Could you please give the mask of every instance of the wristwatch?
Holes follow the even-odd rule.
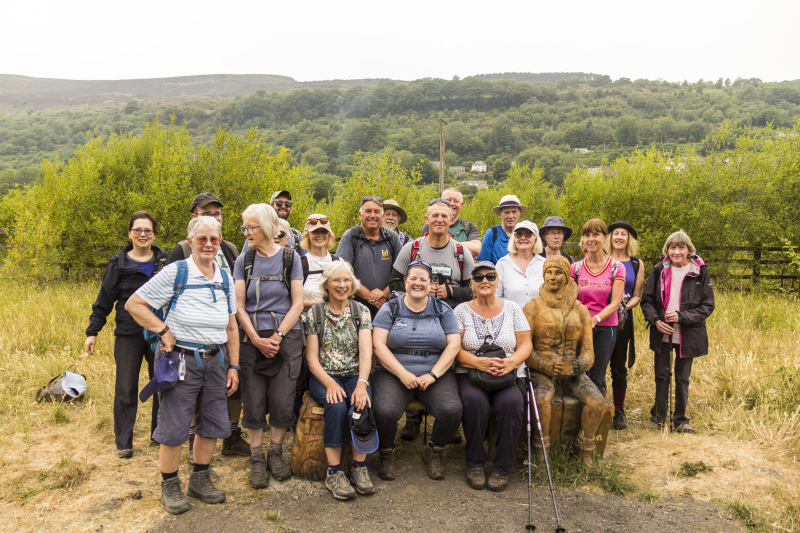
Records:
[[[277,330],[276,329],[276,333],[278,337],[282,339],[284,338],[284,334],[281,331]]]

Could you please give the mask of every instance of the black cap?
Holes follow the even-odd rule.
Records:
[[[196,195],[192,202],[190,212],[194,213],[195,209],[198,207],[204,207],[209,204],[216,203],[223,207],[222,203],[218,196],[212,193],[208,192],[204,192]]]
[[[608,230],[611,234],[615,229],[619,228],[627,230],[629,234],[633,236],[636,239],[638,239],[638,234],[636,230],[632,226],[630,223],[624,220],[619,220],[608,226]]]

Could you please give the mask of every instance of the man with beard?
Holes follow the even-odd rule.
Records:
[[[538,296],[525,305],[524,312],[531,329],[533,349],[526,363],[530,367],[542,428],[550,428],[551,402],[556,392],[575,396],[583,405],[581,420],[582,437],[577,435],[574,446],[586,470],[593,470],[592,455],[595,444],[595,435],[602,419],[606,400],[586,374],[594,360],[592,337],[592,320],[586,307],[577,300],[578,287],[570,275],[570,262],[561,256],[547,258],[544,265],[544,281]],[[544,435],[544,450],[539,440],[535,441],[536,464],[540,467],[544,464],[544,454],[548,452],[550,435]]]
[[[407,214],[394,199],[384,200],[383,225],[384,227],[397,233],[401,247],[413,240],[409,235],[399,229],[398,226],[405,223],[407,220]]]

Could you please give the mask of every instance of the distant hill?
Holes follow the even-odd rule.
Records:
[[[504,73],[482,74],[473,76],[474,77],[486,81],[493,81],[501,79],[511,79],[515,81],[519,81],[533,83],[554,84],[560,81],[567,81],[575,78],[584,81],[591,81],[600,77],[601,75],[592,73],[574,72],[525,73],[515,72],[508,72]]]
[[[71,80],[29,77],[16,75],[0,74],[0,110],[22,105],[36,110],[66,108],[75,106],[96,109],[103,109],[122,106],[132,99],[139,99],[162,103],[178,103],[190,100],[205,100],[251,94],[259,90],[271,91],[288,91],[294,89],[348,88],[356,86],[373,86],[382,80],[376,79],[344,80],[328,80],[308,82],[299,82],[290,77],[275,75],[234,75],[220,74],[132,80]]]

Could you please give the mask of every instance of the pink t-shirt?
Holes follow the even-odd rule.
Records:
[[[578,300],[587,307],[592,317],[602,311],[608,304],[609,296],[612,291],[613,281],[620,280],[625,281],[625,267],[621,262],[615,261],[609,256],[608,260],[602,270],[597,273],[592,272],[587,266],[585,259],[580,262],[581,266],[577,282],[578,288]],[[618,326],[618,316],[615,312],[598,324],[602,326]],[[574,280],[577,263],[573,263],[571,267],[571,275]],[[613,280],[612,277],[612,266],[614,262],[618,265]]]

